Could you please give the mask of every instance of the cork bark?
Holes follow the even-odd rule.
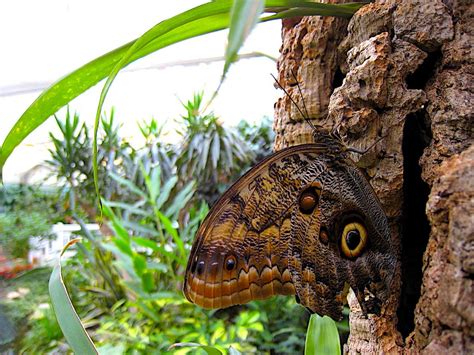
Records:
[[[474,353],[474,294],[473,290],[474,252],[474,129],[473,121],[474,77],[473,61],[474,4],[468,0],[378,0],[361,8],[350,21],[336,18],[305,17],[283,20],[281,56],[278,63],[279,80],[303,111],[303,99],[310,118],[315,124],[338,129],[347,146],[369,151],[362,155],[354,154],[353,159],[363,170],[377,194],[390,221],[394,240],[399,247],[401,265],[391,301],[384,307],[380,316],[363,316],[354,297],[349,296],[351,331],[343,352],[352,354],[401,353]],[[312,141],[311,129],[288,96],[284,95],[275,104],[275,150]],[[301,85],[302,95],[298,91],[296,80]]]

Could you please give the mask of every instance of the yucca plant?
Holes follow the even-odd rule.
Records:
[[[90,176],[92,169],[91,159],[92,153],[91,141],[85,123],[80,121],[78,113],[71,114],[68,107],[64,120],[55,116],[56,122],[61,134],[57,136],[52,133],[48,133],[54,148],[49,149],[50,159],[45,162],[52,168],[54,176],[58,178],[60,184],[74,186],[81,184],[81,187],[87,189],[87,185],[90,184]]]
[[[235,129],[224,126],[217,116],[211,112],[207,114],[202,112],[203,96],[202,91],[194,94],[193,98],[182,104],[187,113],[181,117],[184,128],[178,132],[182,138],[176,163],[181,182],[188,181],[192,179],[199,181],[198,194],[211,204],[213,203],[230,181],[230,178],[253,160],[254,154],[240,137]]]
[[[165,124],[161,124],[154,118],[152,118],[148,121],[144,120],[140,123],[138,122],[139,129],[145,141],[145,143],[143,147],[137,151],[136,158],[141,161],[146,171],[150,170],[151,165],[160,165],[162,183],[166,181],[176,174],[175,162],[176,160],[176,150],[174,145],[165,142],[163,136]],[[135,162],[137,168],[139,163]]]

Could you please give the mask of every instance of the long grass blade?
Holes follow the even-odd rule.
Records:
[[[98,353],[93,343],[82,324],[78,316],[70,299],[61,274],[61,257],[70,246],[81,240],[79,239],[73,239],[63,249],[57,263],[54,268],[49,281],[49,291],[54,311],[61,329],[68,343],[76,354],[98,354]]]

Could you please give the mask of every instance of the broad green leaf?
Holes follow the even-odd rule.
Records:
[[[199,162],[198,171],[204,171],[207,164],[208,156],[209,153],[210,139],[205,139],[203,143],[200,147],[201,151]]]
[[[68,295],[68,293],[62,278],[61,271],[61,257],[70,246],[81,240],[79,239],[73,239],[64,247],[59,258],[57,263],[54,268],[49,281],[49,291],[53,308],[62,331],[68,343],[76,354],[96,354],[98,353],[93,343],[82,324]]]
[[[152,271],[150,270],[145,270],[141,276],[142,284],[143,289],[147,292],[149,293],[153,291],[155,288],[155,283]]]
[[[160,191],[161,183],[161,170],[159,166],[156,166],[151,168],[151,174],[145,176],[145,181],[147,182],[149,191],[150,199],[151,200],[155,203],[156,203],[157,198]]]
[[[312,314],[309,323],[307,331],[305,347],[305,355],[314,355],[318,354],[337,355],[341,354],[340,346],[340,342],[337,328],[335,323],[331,318],[326,316],[322,317],[316,314]]]

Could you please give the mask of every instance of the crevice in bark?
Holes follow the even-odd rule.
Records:
[[[345,77],[340,68],[338,67],[335,72],[333,77],[332,86],[332,91],[337,88],[341,86]]]
[[[407,89],[424,89],[429,79],[433,77],[434,73],[439,61],[441,61],[442,57],[442,53],[440,49],[436,51],[428,54],[428,55],[421,65],[411,74],[407,75],[406,79]]]
[[[414,328],[415,307],[420,296],[422,277],[423,255],[427,245],[430,232],[430,227],[425,210],[430,190],[429,186],[422,180],[419,160],[425,148],[429,145],[431,138],[431,133],[425,123],[425,111],[422,110],[407,116],[404,127],[402,148],[404,160],[404,174],[403,191],[404,197],[402,217],[402,287],[399,307],[397,311],[398,321],[397,328],[404,337],[408,336]]]

